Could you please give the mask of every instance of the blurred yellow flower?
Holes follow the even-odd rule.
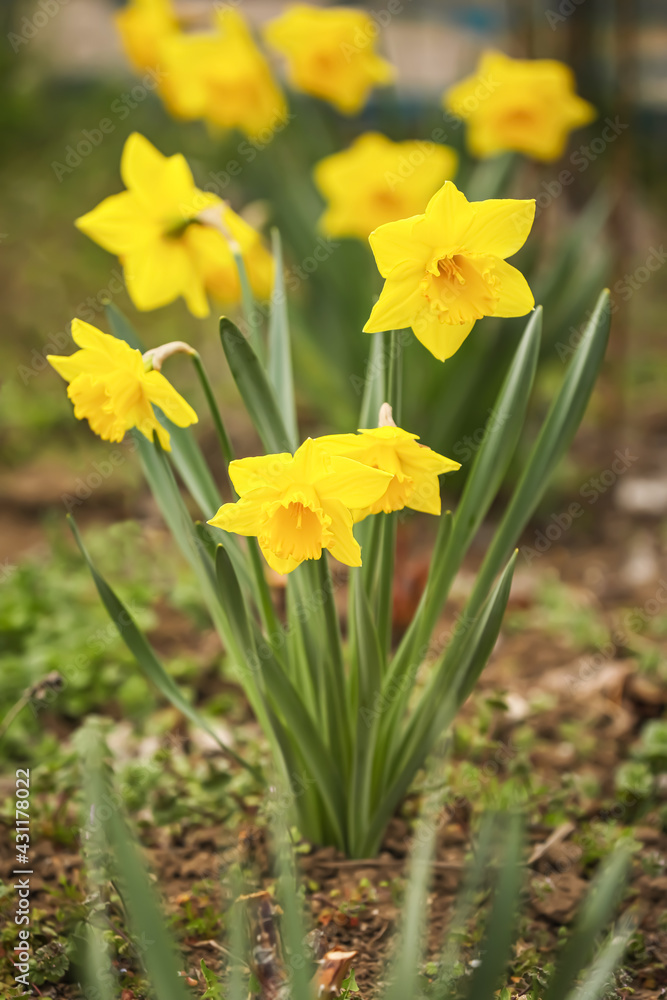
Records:
[[[460,463],[451,460],[418,443],[419,437],[393,425],[369,429],[362,429],[356,434],[339,434],[321,437],[316,440],[330,453],[352,459],[373,468],[382,470],[392,475],[384,493],[370,505],[352,511],[354,522],[360,521],[370,514],[388,513],[408,507],[414,510],[439,516],[441,509],[441,502],[438,475],[460,469]]]
[[[295,4],[266,26],[265,37],[269,44],[286,57],[290,84],[297,89],[327,101],[344,114],[354,115],[362,109],[373,86],[391,83],[394,77],[393,66],[375,53],[376,22],[363,11],[341,7],[322,8],[306,4]]]
[[[260,136],[263,144],[269,141],[272,132],[284,127],[288,116],[286,103],[281,90],[275,81],[266,58],[257,46],[242,16],[235,9],[222,10],[216,15],[217,31],[213,33],[172,34],[164,38],[160,49],[165,77],[161,89],[167,108],[177,117],[189,120],[203,118],[214,127],[238,128],[252,138]]]
[[[75,318],[72,322],[72,337],[80,349],[70,356],[47,356],[47,361],[69,383],[67,393],[74,406],[74,412],[77,419],[88,421],[92,430],[104,440],[120,442],[127,431],[135,427],[151,441],[155,431],[163,448],[170,451],[169,433],[159,422],[152,406],[157,405],[169,419],[179,426],[184,427],[197,422],[197,414],[161,373],[151,370],[147,371],[141,352],[132,348],[125,342],[102,332],[91,325]]]
[[[329,235],[366,239],[372,230],[385,223],[423,212],[429,199],[445,180],[455,174],[458,156],[452,148],[432,142],[422,141],[393,142],[381,133],[369,132],[358,137],[348,149],[327,157],[316,164],[314,175],[317,186],[329,204],[320,221],[320,228]]]
[[[506,263],[505,258],[517,252],[528,236],[534,219],[535,201],[503,199],[469,203],[453,182],[448,181],[430,201],[424,214],[381,226],[371,234],[370,241],[379,271],[387,280],[363,330],[373,332],[411,327],[419,340],[439,359],[444,361],[458,350],[477,320],[485,316],[511,317],[524,315],[534,307],[534,298],[525,279],[518,270]]]
[[[260,235],[214,194],[203,192],[195,186],[189,166],[182,155],[164,156],[142,135],[133,132],[126,141],[121,160],[121,175],[127,190],[104,199],[95,209],[76,220],[77,227],[106,250],[117,255],[122,262],[128,292],[138,310],[152,310],[183,296],[192,314],[202,317],[209,314],[207,292],[226,302],[239,302],[241,297],[240,283],[229,239],[238,243],[254,293],[261,298],[269,298],[272,278],[272,257],[262,244]],[[210,226],[200,219],[201,213],[209,214],[213,208],[221,214],[220,226]],[[222,235],[221,228],[229,234],[228,240]]]
[[[391,476],[343,457],[334,457],[312,439],[307,439],[293,455],[285,453],[241,459],[230,463],[229,471],[232,482],[240,498],[237,502],[223,505],[208,523],[229,531],[248,536],[257,536],[261,550],[272,568],[281,575],[290,572],[304,560],[320,558],[323,549],[328,549],[335,558],[350,566],[361,566],[361,550],[352,533],[353,523],[350,509],[372,504],[384,493]]]
[[[170,0],[130,0],[125,7],[115,15],[115,21],[124,48],[129,60],[134,68],[139,71],[159,68],[161,60],[161,44],[166,37],[179,31],[179,22]]]
[[[467,140],[471,152],[478,157],[489,157],[505,151],[518,151],[538,160],[547,161],[558,159],[564,152],[570,131],[594,120],[597,114],[594,107],[575,93],[576,79],[568,66],[555,60],[527,60],[513,59],[501,53],[491,51],[483,54],[476,73],[450,88],[442,101],[448,110],[467,122]]]

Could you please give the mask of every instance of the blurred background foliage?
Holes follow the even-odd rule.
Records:
[[[209,359],[218,390],[232,419],[240,408],[218,350],[215,313],[201,325],[180,302],[152,313],[136,314],[123,289],[119,262],[74,230],[73,219],[121,187],[118,169],[123,142],[135,130],[147,135],[164,153],[185,152],[200,186],[216,191],[265,231],[277,224],[285,240],[298,391],[306,425],[347,431],[356,425],[369,341],[360,331],[382,283],[368,247],[355,240],[326,241],[315,228],[323,205],[310,174],[315,161],[348,145],[360,132],[376,128],[395,140],[428,138],[438,128],[462,156],[457,182],[469,196],[538,197],[538,220],[527,245],[512,261],[527,274],[537,300],[545,305],[545,332],[535,411],[548,400],[554,370],[560,371],[602,283],[615,288],[616,317],[605,393],[594,419],[616,423],[623,403],[652,405],[665,368],[658,317],[658,282],[650,283],[635,297],[626,281],[657,244],[667,153],[659,138],[667,109],[667,73],[658,43],[667,30],[660,3],[524,2],[433,3],[406,0],[392,16],[381,2],[361,4],[382,23],[381,45],[398,69],[398,87],[378,90],[360,116],[343,119],[328,104],[290,93],[291,122],[259,149],[238,133],[210,134],[202,123],[176,123],[168,117],[157,96],[128,69],[113,24],[110,0],[53,0],[42,18],[31,1],[3,4],[1,68],[6,97],[0,110],[3,144],[0,165],[5,205],[1,248],[2,318],[0,413],[4,459],[13,467],[45,451],[85,465],[100,447],[85,428],[74,425],[61,384],[42,359],[51,350],[67,353],[69,320],[75,315],[104,327],[102,304],[109,297],[133,318],[148,345],[179,338],[194,342]],[[445,88],[472,70],[480,51],[491,45],[518,56],[562,58],[575,69],[579,92],[600,110],[598,121],[573,133],[563,162],[543,165],[504,156],[476,164],[465,151],[463,128],[446,121],[439,100]],[[466,437],[481,431],[524,320],[486,320],[443,368],[413,339],[405,351],[413,392],[407,391],[404,424],[433,446],[466,462]],[[576,154],[599,135],[607,116],[624,126],[602,154]],[[257,24],[279,12],[286,4],[245,0],[243,13]],[[205,22],[213,5],[197,0],[181,0],[179,7]],[[172,375],[198,405],[197,390],[185,365]],[[104,117],[114,125],[97,146],[88,140]],[[575,182],[563,189],[557,176],[571,166]],[[326,258],[308,273],[315,248]],[[227,169],[234,160],[243,167],[235,177]]]

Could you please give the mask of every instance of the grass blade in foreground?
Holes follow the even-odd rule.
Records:
[[[167,930],[158,899],[136,845],[131,836],[119,807],[104,810],[111,813],[103,826],[115,873],[114,882],[119,888],[127,914],[137,954],[146,972],[157,1000],[192,1000],[180,974],[180,966],[176,958],[178,952],[175,942]],[[104,759],[105,748],[100,735],[93,730],[87,743],[85,763],[88,770],[92,802],[88,815],[90,823],[101,824],[101,805],[111,802],[118,802],[119,798],[110,779]]]
[[[596,942],[609,920],[609,915],[618,905],[629,867],[631,852],[629,845],[620,845],[603,863],[581,908],[545,996],[545,1000],[561,1000],[574,985],[592,955]]]
[[[248,770],[261,781],[261,775],[241,757],[223,743],[215,731],[193,706],[186,701],[173,679],[167,674],[145,636],[140,630],[128,610],[97,570],[84,544],[71,513],[68,520],[78,546],[88,566],[101,599],[120,635],[145,675],[172,704],[195,724],[211,735],[226,755]]]

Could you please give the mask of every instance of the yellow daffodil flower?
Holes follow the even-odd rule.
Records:
[[[317,440],[329,453],[352,459],[370,467],[390,473],[391,477],[384,493],[370,505],[352,511],[354,522],[360,521],[369,515],[382,512],[388,513],[408,507],[414,510],[435,515],[441,514],[441,502],[438,475],[460,469],[460,463],[451,460],[418,443],[419,437],[392,424],[370,429],[362,429],[356,434],[339,434],[321,437]]]
[[[179,32],[179,22],[170,0],[132,0],[114,16],[126,55],[134,68],[139,71],[157,69],[161,62],[161,45],[165,38]]]
[[[209,523],[228,531],[248,536],[257,536],[262,551],[270,566],[278,573],[287,574],[305,560],[320,558],[323,549],[328,549],[335,558],[350,566],[361,566],[361,550],[352,533],[353,523],[350,509],[372,505],[385,491],[390,478],[388,474],[345,458],[333,456],[312,439],[308,439],[293,455],[286,453],[240,459],[230,463],[229,474],[240,500],[223,505]]]
[[[595,108],[575,93],[576,80],[570,68],[557,60],[529,60],[513,59],[501,53],[491,51],[483,54],[477,72],[452,87],[442,100],[447,109],[467,122],[467,140],[471,152],[477,157],[489,157],[505,151],[516,151],[542,161],[556,160],[563,154],[571,130],[589,123],[597,117]]]
[[[248,27],[239,12],[231,9],[218,12],[216,19],[217,30],[213,33],[173,34],[164,40],[161,51],[166,78],[162,90],[168,109],[177,117],[190,120],[202,118],[215,127],[240,129],[252,138],[259,137],[265,145],[273,132],[283,127],[287,120],[287,106],[281,90],[275,81],[267,60],[256,44]]]
[[[391,83],[394,77],[393,66],[375,53],[376,23],[363,11],[341,7],[323,8],[305,4],[294,4],[265,28],[265,37],[269,44],[287,58],[289,83],[297,89],[327,101],[344,114],[355,115],[362,109],[373,86]]]
[[[534,306],[534,298],[524,277],[504,259],[517,252],[528,236],[534,219],[535,201],[506,199],[469,202],[450,180],[429,202],[424,214],[381,226],[369,238],[379,271],[386,280],[380,296],[364,328],[367,333],[411,327],[419,340],[439,359],[444,361],[456,352],[472,329],[476,321],[484,316],[512,317],[527,314]]]
[[[209,314],[207,292],[226,302],[240,302],[241,288],[229,240],[235,241],[245,262],[251,286],[258,297],[269,298],[272,278],[272,258],[262,244],[259,234],[214,194],[201,191],[195,186],[189,166],[182,155],[164,156],[142,135],[133,132],[126,141],[121,160],[121,175],[127,190],[104,199],[95,209],[76,220],[77,227],[105,249],[119,257],[123,265],[128,294],[139,310],[155,309],[183,296],[191,312],[200,318]],[[219,226],[206,225],[199,216],[218,209],[221,217]]]
[[[69,383],[67,393],[74,406],[76,419],[87,420],[92,430],[103,439],[116,442],[121,441],[127,431],[135,427],[151,441],[155,431],[163,448],[170,451],[169,434],[158,420],[152,406],[157,405],[174,424],[184,427],[197,422],[197,414],[160,372],[147,369],[141,352],[131,348],[126,342],[104,333],[77,318],[72,323],[72,337],[80,349],[70,356],[47,356],[47,361]]]
[[[356,139],[348,149],[327,157],[316,164],[314,175],[317,186],[328,202],[328,207],[320,221],[320,228],[329,235],[364,239],[380,225],[423,212],[429,199],[447,178],[451,178],[456,171],[458,156],[452,148],[432,142],[420,141],[393,142],[382,134],[369,132]]]

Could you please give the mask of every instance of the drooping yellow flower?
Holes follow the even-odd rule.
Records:
[[[432,142],[422,141],[393,142],[382,134],[369,132],[356,139],[348,149],[327,157],[316,164],[314,175],[317,186],[329,204],[320,221],[320,228],[331,236],[367,238],[371,231],[383,224],[423,212],[429,199],[445,180],[454,176],[459,158],[452,148]]]
[[[460,469],[460,463],[447,458],[418,443],[419,437],[392,424],[370,429],[362,429],[356,434],[336,434],[319,438],[318,442],[332,454],[352,459],[372,468],[383,470],[392,476],[385,491],[374,503],[352,511],[354,522],[362,521],[366,516],[382,512],[388,513],[408,507],[414,510],[439,516],[441,509],[441,502],[438,475]]]
[[[419,340],[439,359],[444,361],[458,350],[477,320],[485,316],[511,317],[524,315],[534,307],[534,298],[523,275],[504,260],[523,245],[531,229],[535,211],[535,201],[506,199],[469,202],[450,180],[430,200],[424,214],[381,226],[371,234],[370,241],[379,271],[386,280],[380,296],[364,328],[367,333],[411,327]]]
[[[76,318],[72,322],[72,337],[80,349],[70,356],[47,356],[47,361],[69,383],[67,393],[73,404],[76,418],[88,421],[92,430],[104,440],[120,442],[127,431],[135,427],[151,441],[155,431],[163,448],[170,451],[169,433],[159,422],[152,406],[157,405],[171,421],[182,428],[198,421],[196,413],[160,372],[146,369],[141,352],[132,348],[125,342],[102,332],[91,325]]]
[[[471,152],[477,157],[490,157],[505,151],[518,151],[543,162],[558,159],[564,152],[570,131],[596,119],[596,109],[575,93],[576,80],[570,68],[557,60],[529,60],[513,59],[501,53],[490,51],[482,55],[477,72],[452,87],[444,96],[443,103],[447,109],[467,122],[467,140]]]
[[[376,23],[363,11],[341,7],[323,8],[305,4],[294,4],[265,28],[265,36],[269,44],[286,57],[290,84],[297,89],[327,101],[344,114],[354,115],[362,109],[373,87],[390,83],[394,77],[393,66],[375,53]]]
[[[361,550],[352,533],[353,522],[350,509],[373,504],[386,489],[390,475],[348,459],[333,456],[312,439],[308,439],[293,455],[286,453],[241,459],[230,463],[229,473],[240,500],[223,505],[209,523],[230,532],[258,537],[260,547],[270,566],[281,575],[290,572],[304,560],[320,558],[323,549],[328,549],[335,558],[350,566],[361,566]]]
[[[166,37],[179,32],[179,22],[170,0],[132,0],[114,16],[125,52],[133,67],[140,72],[159,68],[161,60],[161,46]]]
[[[226,302],[239,302],[241,295],[240,284],[230,244],[218,227],[202,223],[200,215],[215,209],[221,212],[221,226],[238,245],[254,292],[259,298],[268,298],[271,288],[272,258],[262,244],[259,234],[214,194],[201,191],[195,186],[189,166],[182,155],[164,156],[142,135],[133,132],[126,141],[121,160],[121,175],[127,190],[104,199],[95,209],[76,220],[77,227],[105,249],[119,257],[123,265],[127,290],[139,310],[155,309],[183,296],[191,312],[197,316],[209,315],[207,292]]]
[[[274,78],[267,60],[256,44],[240,12],[230,9],[218,12],[216,19],[217,31],[209,33],[171,34],[162,44],[161,53],[165,76],[162,93],[168,108],[176,117],[190,120],[202,118],[215,127],[240,129],[250,137],[261,137],[263,145],[269,140],[271,133],[283,127],[287,119],[287,106],[281,90]]]

